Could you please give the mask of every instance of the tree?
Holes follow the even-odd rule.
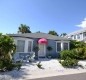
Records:
[[[67,33],[63,33],[59,36],[63,37],[67,35]]]
[[[49,31],[48,34],[59,36],[56,31]]]
[[[19,29],[18,32],[25,33],[31,33],[30,28],[30,27],[24,24],[21,24],[19,28],[17,29]]]

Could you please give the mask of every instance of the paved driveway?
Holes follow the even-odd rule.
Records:
[[[31,80],[86,80],[86,73],[79,73],[81,74],[77,74],[67,75],[61,76],[49,77],[45,78],[33,79],[28,79]]]

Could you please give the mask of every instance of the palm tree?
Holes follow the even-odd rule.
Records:
[[[17,29],[19,29],[18,32],[25,33],[31,33],[30,28],[30,27],[24,24],[21,24],[19,28]]]

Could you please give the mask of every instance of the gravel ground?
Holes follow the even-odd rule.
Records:
[[[79,67],[75,69],[63,68],[61,64],[60,64],[58,60],[54,59],[48,60],[50,59],[42,59],[40,60],[42,65],[42,67],[45,69],[39,69],[37,66],[37,64],[39,61],[32,63],[23,63],[23,64],[20,70],[19,71],[15,70],[8,72],[1,72],[0,75],[0,80],[25,80],[39,78],[45,77],[56,76],[64,75],[73,74],[81,73],[86,72],[86,69],[83,69]]]

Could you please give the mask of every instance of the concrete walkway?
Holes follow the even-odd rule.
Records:
[[[32,79],[28,79],[31,80],[86,80],[86,73],[78,73],[80,74],[76,74],[66,75],[60,76],[48,77],[44,78]]]

